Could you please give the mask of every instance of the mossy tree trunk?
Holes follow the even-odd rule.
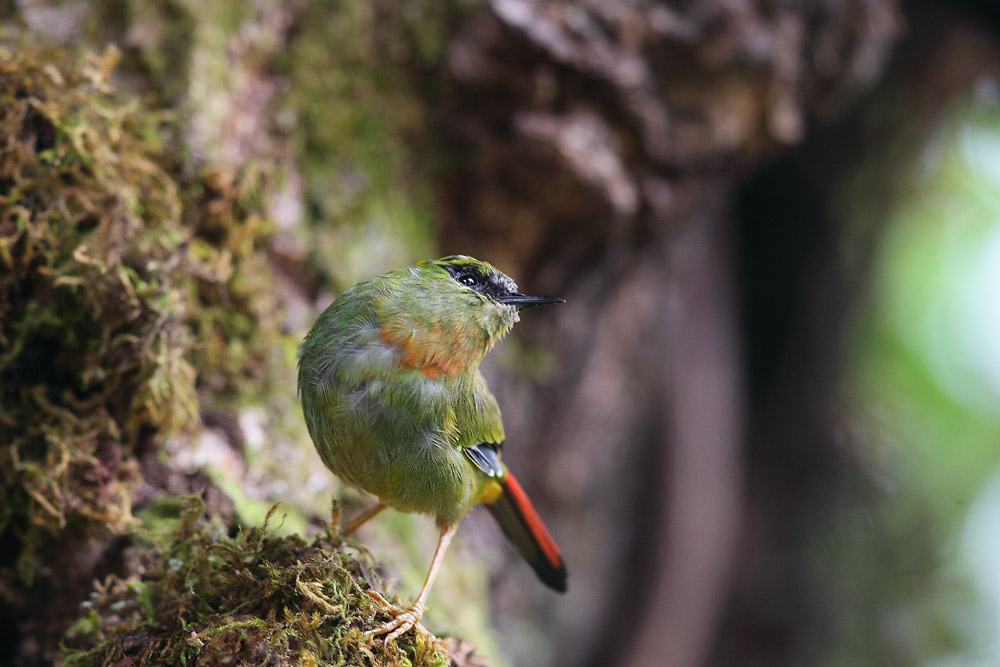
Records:
[[[374,665],[401,659],[342,630],[373,610],[318,575],[376,581],[364,559],[345,560],[335,533],[321,527],[336,489],[311,450],[294,398],[294,349],[318,309],[354,280],[437,254],[464,252],[489,260],[535,291],[563,295],[569,302],[548,321],[529,321],[487,364],[508,424],[506,453],[563,546],[571,573],[569,598],[549,598],[491,530],[469,520],[463,563],[434,597],[492,658],[527,664],[729,664],[751,655],[762,664],[787,664],[803,640],[817,634],[825,585],[803,557],[819,489],[851,476],[822,413],[835,388],[837,346],[854,290],[832,250],[840,232],[829,210],[864,135],[858,103],[877,84],[904,26],[904,11],[892,0],[817,2],[568,3],[521,0],[465,2],[95,2],[18,4],[8,10],[0,73],[0,392],[0,632],[0,663],[44,664],[61,659],[64,633],[74,659],[151,661],[173,653],[211,665],[227,657],[265,662],[261,646],[274,641],[273,661],[351,657]],[[283,593],[250,607],[218,573],[240,574],[239,549],[256,554],[245,585],[268,580]],[[258,527],[275,500],[282,500],[286,532],[321,534],[319,542],[235,532],[235,525]],[[189,632],[168,625],[209,599],[232,618]],[[213,587],[186,599],[167,593],[184,563]],[[427,555],[434,533],[412,540],[413,524],[388,523],[411,552]],[[447,660],[439,644],[404,645],[409,660],[428,665]],[[451,659],[474,665],[468,645],[456,644]],[[484,627],[490,605],[504,650]],[[773,556],[791,552],[794,568],[777,568]],[[916,26],[934,22],[917,8],[907,10]],[[905,60],[892,75],[926,71]]]

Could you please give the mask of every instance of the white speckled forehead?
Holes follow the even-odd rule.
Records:
[[[478,284],[474,288],[487,296],[494,297],[517,293],[518,287],[514,280],[488,263],[465,255],[452,255],[430,262],[447,270],[459,283],[464,276],[472,276]]]

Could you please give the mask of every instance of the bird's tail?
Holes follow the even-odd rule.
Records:
[[[494,499],[485,503],[491,513],[500,525],[503,531],[514,544],[525,559],[533,568],[543,583],[560,592],[566,592],[567,573],[558,547],[520,485],[510,472],[508,470],[502,479],[497,480],[502,489],[502,493],[496,494]]]

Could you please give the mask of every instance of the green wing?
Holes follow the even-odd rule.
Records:
[[[455,403],[455,418],[458,429],[458,438],[456,445],[462,449],[479,446],[482,442],[499,445],[504,441],[504,431],[500,409],[478,368],[467,381],[469,385],[459,392],[460,399]]]

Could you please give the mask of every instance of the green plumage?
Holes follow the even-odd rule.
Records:
[[[502,443],[504,436],[500,410],[477,367],[482,357],[518,321],[517,306],[497,303],[473,288],[463,285],[441,264],[449,258],[395,271],[359,284],[344,292],[320,317],[300,347],[299,388],[309,431],[325,464],[345,482],[373,494],[391,508],[432,515],[442,524],[455,522],[477,501],[490,479],[479,471],[460,450],[483,442]],[[515,293],[516,285],[491,266],[469,259],[469,266],[496,277]]]
[[[505,532],[547,585],[562,592],[566,589],[566,574],[560,552],[518,483],[499,460],[504,431],[499,408],[478,368],[484,356],[519,319],[518,310],[562,299],[521,295],[514,282],[489,264],[464,256],[451,256],[391,272],[360,283],[346,291],[323,312],[301,345],[298,383],[308,428],[324,464],[346,483],[377,496],[383,505],[402,511],[424,513],[435,517],[441,529],[438,547],[419,597],[407,611],[392,607],[392,619],[367,634],[386,634],[388,642],[419,623],[434,576],[458,523],[471,506],[485,501]],[[378,506],[358,519],[362,523],[382,509]],[[349,534],[360,522],[345,529]]]

